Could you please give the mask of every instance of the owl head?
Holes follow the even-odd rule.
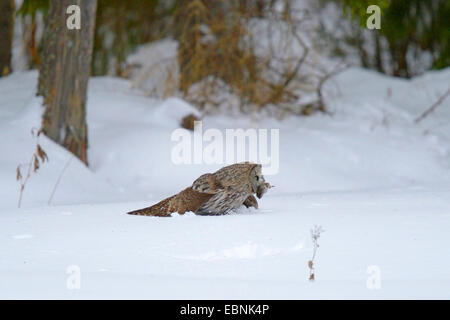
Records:
[[[253,192],[256,193],[258,198],[261,198],[266,191],[271,187],[269,183],[266,183],[263,175],[262,174],[261,166],[262,165],[258,164],[253,167],[253,168],[250,174],[250,181],[252,188]]]

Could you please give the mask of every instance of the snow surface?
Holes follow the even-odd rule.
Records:
[[[203,173],[216,171],[221,165],[176,165],[171,162],[172,135],[183,115],[196,111],[184,101],[174,97],[163,101],[150,98],[133,88],[130,81],[105,77],[90,79],[88,96],[89,164],[87,168],[65,150],[41,135],[40,141],[50,160],[33,175],[26,186],[21,209],[17,209],[19,185],[15,180],[16,165],[28,161],[34,149],[30,128],[39,126],[42,111],[41,100],[34,95],[37,79],[37,72],[14,73],[0,81],[0,298],[60,298],[65,299],[104,298],[203,299],[290,299],[359,298],[366,299],[425,298],[450,299],[450,98],[420,124],[413,124],[414,119],[447,90],[450,80],[450,68],[408,80],[394,79],[361,69],[350,69],[326,85],[327,104],[333,116],[320,114],[309,117],[291,117],[280,121],[259,115],[253,117],[216,115],[203,117],[203,128],[255,128],[280,130],[280,171],[275,175],[265,177],[274,186],[259,202],[260,210],[244,209],[231,215],[216,217],[196,216],[192,213],[168,218],[129,216],[124,212],[150,205],[185,188]],[[315,263],[315,281],[310,283],[307,263],[313,252],[310,231],[315,224],[323,227]],[[73,266],[80,271],[80,289],[70,289]],[[367,285],[373,279],[372,266],[379,271],[379,290]],[[62,171],[62,177],[50,205],[48,200]]]

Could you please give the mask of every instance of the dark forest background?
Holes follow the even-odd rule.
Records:
[[[422,53],[427,52],[427,68],[440,69],[450,65],[450,1],[444,0],[318,0],[319,11],[331,5],[340,10],[338,25],[334,25],[333,30],[327,29],[324,23],[320,24],[320,30],[327,45],[331,46],[333,55],[343,57],[355,51],[362,66],[399,77],[410,77],[426,70],[415,70],[408,59],[420,59]],[[186,10],[192,10],[192,3],[198,1],[150,0],[127,1],[113,0],[98,0],[97,7],[95,38],[92,65],[92,75],[104,75],[111,71],[117,76],[126,76],[125,58],[139,45],[167,37],[183,40],[180,36],[186,21]],[[0,10],[1,52],[0,61],[3,73],[8,66],[11,31],[13,18],[24,19],[23,39],[28,48],[29,69],[39,67],[42,42],[36,31],[37,15],[42,14],[45,22],[50,0],[24,0],[20,8],[14,8],[14,1],[3,0]],[[194,18],[207,20],[207,15],[229,19],[228,32],[233,32],[233,15],[238,11],[245,17],[263,17],[270,14],[277,1],[271,0],[241,0],[237,1],[203,0],[204,10]],[[366,7],[371,4],[379,5],[382,9],[382,28],[366,36],[367,30],[364,24],[367,18]],[[221,30],[219,37],[226,37],[226,33]],[[335,30],[340,28],[344,31],[338,34]]]

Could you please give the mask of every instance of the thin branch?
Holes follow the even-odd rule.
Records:
[[[326,81],[330,79],[332,77],[348,69],[351,65],[343,63],[340,63],[330,72],[320,79],[317,90],[318,100],[319,98],[319,102],[323,107],[325,111],[325,103],[323,97],[323,87]]]
[[[59,185],[60,182],[64,173],[70,164],[72,159],[75,157],[71,156],[70,156],[69,160],[68,160],[60,173],[52,191],[52,192],[48,201],[48,205],[50,205],[53,198],[58,185]]]
[[[22,207],[21,206],[22,198],[25,186],[27,182],[31,175],[32,165],[34,161],[35,155],[33,154],[30,161],[27,165],[28,166],[27,173],[23,181],[20,178],[20,187],[18,204],[18,208]],[[20,166],[21,167],[24,165],[19,165],[16,170],[20,170]]]
[[[450,87],[435,103],[426,110],[418,117],[415,119],[415,123],[419,123],[421,121],[434,111],[438,106],[442,104],[442,103],[450,94]]]
[[[48,156],[42,148],[39,143],[39,137],[42,131],[37,129],[33,127],[31,130],[31,134],[35,141],[35,146],[36,148],[29,162],[24,164],[19,164],[16,169],[16,179],[20,185],[18,205],[18,208],[20,208],[25,187],[32,173],[32,172],[36,173],[40,167],[42,163],[48,161]],[[25,177],[22,176],[21,169],[27,165],[27,171]]]
[[[314,225],[313,229],[311,229],[311,236],[313,243],[313,254],[311,260],[308,261],[308,266],[310,270],[310,274],[309,278],[310,282],[315,280],[315,267],[314,262],[317,250],[319,248],[318,239],[319,239],[322,232],[324,232],[324,231],[321,226]]]

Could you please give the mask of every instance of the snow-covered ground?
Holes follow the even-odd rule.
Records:
[[[41,135],[40,142],[50,159],[30,179],[26,186],[21,209],[16,209],[20,186],[15,180],[17,165],[29,160],[34,150],[30,129],[39,126],[41,113],[40,100],[34,96],[37,72],[15,73],[0,81],[0,298],[109,298],[206,299],[271,298],[275,299],[358,298],[450,298],[450,98],[420,124],[413,124],[414,119],[441,96],[450,85],[450,69],[429,73],[409,81],[391,78],[360,69],[350,69],[327,84],[327,102],[333,116],[319,114],[309,117],[289,117],[281,121],[258,115],[252,117],[208,116],[203,119],[203,128],[240,128],[279,129],[279,173],[265,177],[274,187],[259,202],[260,210],[244,209],[228,216],[206,217],[189,214],[167,218],[127,216],[126,211],[150,205],[189,186],[200,174],[216,171],[221,165],[176,165],[171,160],[171,151],[175,144],[170,138],[183,115],[192,111],[191,107],[176,97],[160,102],[131,89],[130,81],[110,78],[91,78],[88,99],[89,151],[89,169],[62,148]],[[307,262],[312,258],[313,248],[310,231],[315,224],[323,227],[315,262],[315,282],[310,282]],[[55,184],[63,171],[62,177],[50,204],[49,199]]]

